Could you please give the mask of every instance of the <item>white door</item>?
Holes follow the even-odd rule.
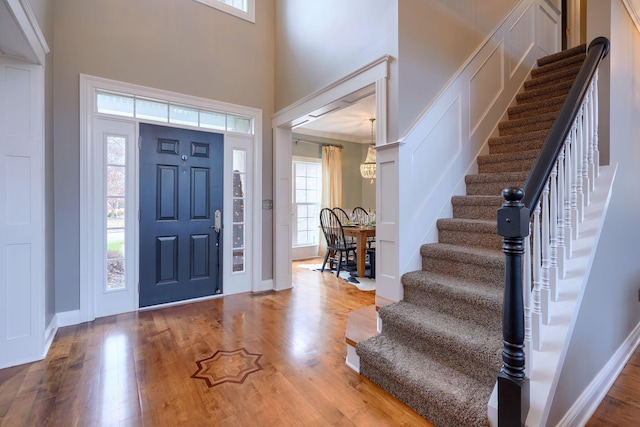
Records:
[[[0,368],[36,360],[43,357],[44,345],[44,188],[44,133],[43,129],[44,117],[44,72],[41,66],[0,59]]]

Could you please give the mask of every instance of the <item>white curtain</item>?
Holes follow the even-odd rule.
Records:
[[[342,148],[334,146],[322,146],[322,191],[321,208],[325,208],[342,207]],[[319,239],[319,255],[324,256],[326,252],[326,242],[321,230],[320,231],[321,235]]]

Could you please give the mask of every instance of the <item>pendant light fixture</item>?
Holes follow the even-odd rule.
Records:
[[[375,143],[373,127],[374,122],[376,118],[370,118],[371,126],[371,144],[369,145],[365,162],[360,164],[360,171],[363,178],[367,179],[371,179],[371,184],[376,177],[376,158]]]

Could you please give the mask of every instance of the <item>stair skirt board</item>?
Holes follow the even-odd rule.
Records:
[[[357,365],[353,357],[347,362],[359,367],[361,374],[378,384],[430,421],[441,427],[490,425],[488,403],[501,366],[502,336],[502,298],[504,275],[504,255],[501,251],[501,239],[496,230],[496,211],[502,204],[501,190],[509,186],[521,185],[531,167],[584,58],[586,49],[585,45],[539,59],[538,68],[532,72],[532,78],[526,82],[524,91],[516,96],[517,104],[509,109],[509,118],[498,126],[500,135],[489,140],[489,154],[477,157],[479,174],[466,177],[467,195],[452,197],[453,218],[438,220],[438,242],[421,246],[422,270],[403,274],[404,300],[379,309],[382,329],[379,335],[359,342],[356,347]]]

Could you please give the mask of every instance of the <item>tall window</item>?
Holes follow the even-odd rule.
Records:
[[[126,190],[126,138],[122,136],[108,135],[106,139],[106,212],[107,221],[106,234],[106,257],[106,278],[105,291],[111,291],[125,289],[125,214]]]
[[[293,222],[292,247],[310,246],[314,246],[318,245],[319,232],[319,214],[321,202],[322,186],[322,169],[320,159],[306,158],[294,158],[293,163],[293,187],[292,191],[294,212],[295,217]]]

